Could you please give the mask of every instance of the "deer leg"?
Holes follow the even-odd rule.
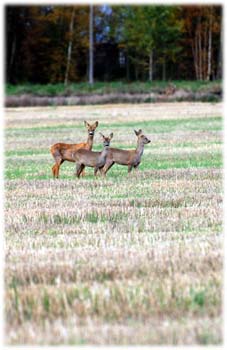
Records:
[[[85,166],[85,165],[78,163],[77,162],[76,169],[76,175],[79,179],[80,177],[80,176]]]
[[[79,178],[79,177],[81,170],[81,164],[77,163],[76,164],[76,171],[75,175]]]
[[[56,161],[55,165],[52,167],[52,171],[53,175],[54,178],[58,178],[59,176],[59,172],[60,166],[64,161],[63,159],[59,158],[58,158],[54,160],[56,160]]]
[[[95,167],[94,172],[94,176],[95,176],[99,175],[97,174],[98,172],[98,170],[101,176],[104,175],[103,172],[103,170],[104,166],[101,167]]]
[[[99,169],[98,167],[95,167],[94,172],[94,176],[97,176],[97,173]]]
[[[83,169],[82,173],[81,171],[81,176],[84,177],[85,175],[85,169]]]
[[[56,164],[54,164],[54,166],[52,168],[52,173],[54,179],[55,177],[55,172]]]
[[[103,166],[98,169],[101,176],[105,176],[104,171],[104,166]]]
[[[82,164],[81,167],[81,169],[80,176],[82,172],[83,173],[85,167],[86,166]]]
[[[111,163],[106,163],[103,169],[102,174],[105,176],[108,170],[113,166],[115,162],[109,162]]]
[[[63,164],[64,160],[62,158],[61,160],[57,165],[57,170],[56,168],[57,172],[57,179],[59,176],[59,172],[61,164]]]
[[[128,165],[128,173],[132,172],[131,171],[133,166],[132,165]]]

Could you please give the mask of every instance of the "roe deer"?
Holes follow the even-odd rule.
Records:
[[[106,163],[102,170],[104,176],[106,175],[107,171],[111,168],[114,163],[122,165],[128,166],[128,172],[131,172],[132,168],[138,168],[140,163],[144,148],[144,145],[149,143],[151,142],[146,136],[142,134],[142,130],[141,129],[138,131],[134,130],[135,133],[138,138],[137,143],[137,148],[134,150],[125,150],[113,148],[109,148],[109,151],[107,156]]]
[[[100,152],[95,152],[88,150],[84,149],[80,149],[77,151],[72,153],[72,156],[74,160],[77,164],[76,165],[76,176],[79,178],[85,166],[92,167],[94,168],[94,174],[96,177],[98,170],[102,169],[105,164],[106,160],[109,150],[110,141],[113,137],[113,133],[111,133],[109,137],[105,137],[104,135],[100,133],[103,139],[103,150]]]
[[[64,161],[75,162],[75,161],[72,157],[72,153],[82,148],[84,149],[91,150],[93,145],[93,141],[95,130],[96,129],[98,125],[98,121],[97,121],[92,125],[91,125],[85,121],[84,122],[85,126],[87,127],[88,133],[88,138],[86,143],[73,144],[57,143],[51,146],[50,150],[52,155],[55,160],[55,164],[52,168],[53,177],[54,177],[58,178],[59,174],[59,170],[61,165]]]

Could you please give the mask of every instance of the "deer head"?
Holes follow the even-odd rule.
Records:
[[[84,123],[88,131],[89,135],[94,135],[95,129],[96,129],[98,125],[98,121],[97,121],[93,124],[92,125],[90,124],[86,121],[84,121]]]
[[[143,144],[147,144],[151,142],[145,135],[144,136],[141,129],[137,131],[135,129],[134,131],[137,137],[138,137],[138,141],[142,143]]]
[[[104,147],[108,147],[110,144],[110,142],[113,137],[113,133],[110,134],[109,137],[105,137],[101,132],[99,134],[102,136],[103,140],[103,145]]]

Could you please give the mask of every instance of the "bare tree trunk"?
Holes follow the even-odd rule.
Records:
[[[196,36],[194,39],[194,44],[192,39],[192,46],[191,44],[192,50],[193,60],[194,64],[195,74],[197,81],[198,79],[198,75],[197,64],[196,55],[197,57],[196,46]]]
[[[126,78],[128,82],[130,79],[130,66],[129,55],[127,51],[126,60]]]
[[[90,5],[90,9],[89,24],[89,84],[93,85],[92,84],[94,83],[93,70],[93,63],[94,65],[93,58],[93,5]]]
[[[199,62],[199,79],[201,80],[203,79],[202,72],[202,52],[201,37],[201,17],[199,17],[199,22],[198,37],[198,46]]]
[[[195,40],[195,63],[196,75],[196,79],[199,80],[199,61],[198,56],[199,58],[198,49],[198,36],[196,33]]]
[[[162,67],[162,80],[165,81],[166,79],[166,60],[164,59]]]
[[[217,73],[217,77],[215,78],[220,79],[222,78],[222,71],[223,67],[222,69],[223,55],[223,31],[224,29],[222,24],[222,20],[221,18],[220,33],[220,43],[218,55],[218,60]]]
[[[12,69],[14,62],[15,58],[16,46],[16,35],[14,35],[12,46],[11,50],[11,54],[10,58],[9,67],[8,76],[10,80],[11,78]]]
[[[204,79],[206,79],[207,73],[207,68],[208,54],[207,50],[208,46],[208,29],[206,25],[203,31],[204,42],[203,49],[204,47],[203,52],[203,65]]]
[[[209,30],[209,34],[208,45],[208,58],[207,75],[206,80],[208,81],[210,80],[211,72],[211,68],[212,52],[212,14],[210,10]]]
[[[71,18],[69,31],[70,33],[70,37],[68,47],[67,58],[67,62],[65,75],[64,84],[67,85],[68,83],[68,79],[70,67],[71,62],[72,46],[73,36],[74,24],[75,12],[75,8],[73,8],[73,10]]]
[[[152,81],[153,79],[153,52],[151,49],[149,56],[149,81]]]

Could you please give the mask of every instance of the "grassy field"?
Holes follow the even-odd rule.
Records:
[[[45,108],[10,108],[6,109],[5,138],[5,231],[6,244],[5,267],[5,343],[10,344],[125,344],[168,344],[222,344],[222,287],[223,283],[222,182],[222,104],[198,103],[167,103],[161,104],[119,105]],[[51,168],[54,163],[49,151],[50,146],[57,142],[77,143],[86,139],[86,131],[83,124],[84,119],[91,123],[97,119],[100,123],[95,136],[94,150],[100,149],[101,140],[98,130],[105,134],[114,133],[112,146],[130,149],[135,148],[136,138],[133,129],[141,128],[152,141],[146,146],[139,171],[127,175],[127,168],[114,165],[108,173],[106,179],[94,178],[92,169],[87,169],[85,178],[79,180],[74,177],[75,167],[74,163],[64,163],[60,170],[60,179],[54,180],[51,176]]]
[[[82,83],[73,83],[66,86],[62,83],[62,84],[24,84],[17,85],[7,84],[6,87],[6,92],[6,96],[15,95],[31,94],[39,96],[59,96],[64,95],[79,94],[79,95],[95,93],[96,94],[123,93],[144,93],[164,91],[169,82],[165,81],[142,82],[138,81],[129,83],[125,82],[119,82],[95,82],[92,86],[86,82]],[[216,87],[221,86],[221,81],[219,80],[217,81],[173,81],[176,87],[176,88],[187,89],[194,92],[198,91],[202,91]]]

